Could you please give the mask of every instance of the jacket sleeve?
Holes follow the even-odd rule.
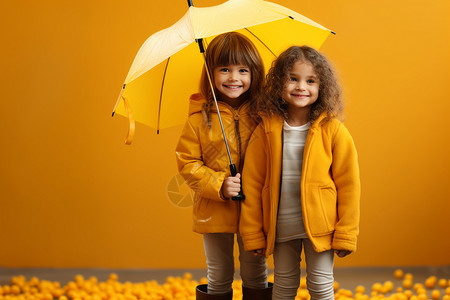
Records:
[[[178,169],[188,185],[193,189],[197,196],[214,200],[225,201],[221,196],[221,188],[227,172],[221,171],[215,171],[204,164],[202,157],[202,149],[200,140],[196,130],[188,119],[184,127],[176,148],[176,154]]]
[[[241,211],[239,225],[239,231],[246,251],[266,248],[266,238],[263,229],[263,216],[262,193],[266,177],[267,168],[265,133],[261,123],[255,130],[250,139],[247,147],[242,175],[243,189],[246,198],[241,203]]]
[[[359,233],[360,209],[360,179],[357,152],[352,138],[350,134],[343,124],[339,122],[333,141],[333,153],[332,174],[337,190],[337,205],[338,221],[336,225],[332,245],[332,249],[343,250],[356,251],[357,237]]]

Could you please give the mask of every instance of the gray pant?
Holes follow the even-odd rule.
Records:
[[[234,234],[230,233],[208,233],[203,235],[204,246],[207,266],[208,293],[213,294],[222,294],[232,291],[232,283],[234,279],[234,258],[233,254],[234,242]],[[250,252],[245,251],[243,245],[241,237],[237,233],[237,241],[239,248],[240,274],[242,280],[245,287],[258,289],[267,287],[267,267],[265,258],[260,256],[256,257]]]
[[[334,294],[333,285],[334,279],[333,275],[334,255],[334,250],[329,250],[324,252],[318,253],[314,250],[312,244],[309,239],[298,239],[280,243],[276,243],[273,256],[274,260],[274,277],[273,300],[291,300],[295,299],[300,283],[300,267],[302,244],[305,252],[306,268],[306,274],[307,288],[312,300],[320,299],[325,300],[334,299]]]

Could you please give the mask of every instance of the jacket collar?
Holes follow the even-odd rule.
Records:
[[[283,127],[283,123],[284,119],[280,116],[276,115],[269,118],[263,117],[263,121],[265,132],[268,134],[281,132]],[[327,115],[324,111],[312,124],[311,123],[310,130],[316,130],[321,127],[321,124],[323,120],[326,116]]]
[[[198,93],[190,96],[189,116],[196,113],[201,112],[203,109],[203,105],[207,101]],[[238,109],[233,109],[231,106],[226,103],[219,101],[218,102],[219,109],[221,113],[226,112],[230,112],[228,113],[236,114],[234,113],[240,114],[247,111],[249,106],[250,101],[246,100]],[[217,112],[216,106],[214,104],[212,107],[212,112]]]

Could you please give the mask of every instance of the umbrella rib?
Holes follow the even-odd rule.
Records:
[[[161,89],[159,103],[158,113],[157,130],[157,134],[159,134],[160,119],[161,111],[162,98],[164,86],[165,79],[168,66],[170,60],[170,56],[167,60],[167,62],[164,71],[163,78],[161,86]]]
[[[275,54],[263,41],[247,28],[243,28],[246,30],[252,35],[265,47],[272,53],[274,57],[277,57],[277,55],[275,55]]]

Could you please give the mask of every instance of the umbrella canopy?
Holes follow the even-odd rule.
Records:
[[[252,41],[259,50],[267,69],[275,57],[291,45],[307,45],[318,49],[332,31],[292,10],[268,1],[256,0],[230,0],[219,5],[210,7],[197,7],[191,6],[183,17],[173,25],[150,36],[141,47],[135,58],[126,78],[121,92],[114,108],[115,112],[130,118],[130,127],[133,131],[135,120],[158,130],[177,125],[183,124],[187,116],[190,95],[198,91],[200,77],[204,60],[195,41],[202,38],[206,45],[216,36],[224,32],[235,31],[242,33]]]

